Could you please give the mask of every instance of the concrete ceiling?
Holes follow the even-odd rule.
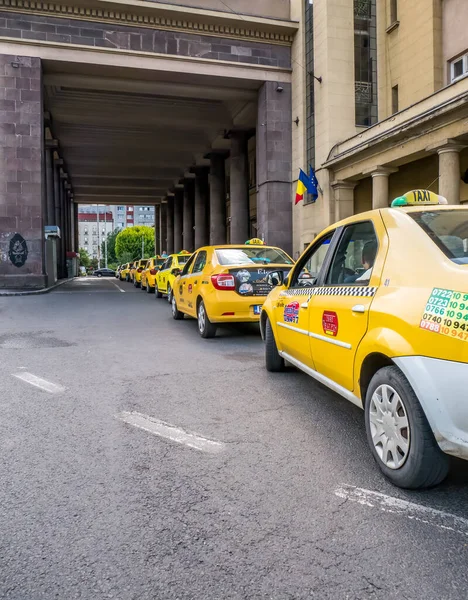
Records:
[[[190,167],[201,163],[211,148],[228,149],[230,144],[225,133],[234,128],[255,128],[257,84],[247,81],[245,86],[225,80],[179,78],[175,76],[168,80],[149,79],[132,71],[66,68],[46,63],[44,76],[45,90],[45,106],[51,117],[51,132],[59,144],[59,150],[71,179],[75,202],[110,204],[153,204],[161,201]]]

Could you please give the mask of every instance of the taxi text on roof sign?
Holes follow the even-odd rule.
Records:
[[[253,238],[251,239],[246,241],[245,244],[246,245],[265,245],[265,242],[262,240],[258,238]]]
[[[394,199],[391,205],[393,207],[427,205],[432,205],[447,204],[446,198],[428,190],[412,190],[400,197]]]

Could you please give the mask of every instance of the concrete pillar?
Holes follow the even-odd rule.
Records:
[[[195,249],[207,245],[209,241],[209,236],[207,224],[207,214],[209,210],[208,168],[200,167],[195,170],[196,177],[195,180]]]
[[[74,236],[75,246],[74,250],[75,252],[79,252],[79,235],[78,214],[78,205],[77,203],[73,203],[72,208],[74,216]]]
[[[69,204],[70,210],[70,251],[75,252],[77,252],[76,245],[76,239],[75,234],[76,230],[75,225],[75,217],[76,219],[74,208],[74,204],[71,198],[70,199],[70,206]]]
[[[465,147],[455,143],[449,143],[437,149],[439,157],[439,194],[445,197],[449,204],[460,204],[460,183],[461,179],[460,162],[460,151]]]
[[[61,237],[57,241],[57,272],[58,278],[62,278],[62,248],[64,243],[63,239],[62,222],[62,198],[60,173],[61,165],[64,161],[61,159],[54,159],[54,194],[55,216],[55,223],[59,228]]]
[[[0,55],[0,70],[2,82],[2,108],[0,112],[2,124],[0,151],[0,288],[36,289],[45,287],[46,283],[44,252],[44,226],[46,202],[44,179],[45,173],[41,59],[24,56],[10,55]]]
[[[212,153],[210,157],[211,162],[209,180],[210,202],[209,227],[209,241],[210,245],[221,244],[226,244],[226,205],[225,172],[225,157],[220,154]]]
[[[340,181],[334,181],[331,185],[334,191],[335,207],[335,215],[336,221],[344,219],[353,215],[354,213],[354,189],[356,185],[356,182]]]
[[[154,235],[155,239],[154,241],[155,255],[161,254],[161,241],[160,218],[160,205],[155,205],[154,224]]]
[[[258,95],[257,144],[257,235],[268,244],[280,247],[292,255],[292,224],[293,196],[291,179],[292,135],[292,124],[291,87],[289,83],[266,82],[261,87]]]
[[[249,238],[250,228],[249,203],[249,183],[248,160],[248,138],[246,132],[240,131],[232,131],[231,136],[230,169],[230,241],[234,244],[242,244]]]
[[[46,141],[45,155],[46,175],[46,194],[47,202],[46,200],[47,208],[46,225],[55,225],[55,213],[54,190],[54,176],[53,172],[54,168],[53,159],[53,148],[47,146],[47,139]]]
[[[192,252],[194,249],[194,178],[184,178],[183,203],[183,249]]]
[[[166,210],[166,249],[168,255],[174,253],[174,195],[168,198]]]
[[[182,236],[183,214],[183,189],[176,189],[174,196],[174,252],[177,253],[181,251],[183,242]]]
[[[396,168],[380,167],[380,166],[371,171],[372,181],[372,208],[375,209],[385,208],[389,207],[391,200],[389,197],[389,175],[398,171]]]
[[[160,243],[159,254],[167,253],[167,204],[162,202],[160,206],[159,217],[160,239]]]

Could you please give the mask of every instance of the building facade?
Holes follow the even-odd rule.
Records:
[[[114,231],[115,226],[112,211],[98,212],[84,212],[80,211],[77,213],[78,219],[78,231],[79,249],[83,249],[88,253],[90,257],[100,260],[104,258],[101,251],[102,242],[106,239],[108,234]]]

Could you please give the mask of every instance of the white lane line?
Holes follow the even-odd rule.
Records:
[[[120,287],[116,282],[112,281],[110,282],[114,284],[112,285],[115,285],[120,292],[125,293],[125,290],[121,288]]]
[[[208,439],[197,434],[183,429],[151,417],[137,412],[130,412],[124,411],[116,415],[116,418],[126,423],[139,428],[156,435],[201,451],[212,453],[218,453],[224,451],[225,445],[221,442]]]
[[[53,394],[58,394],[64,392],[65,388],[63,387],[36,376],[28,372],[20,372],[22,373],[11,374],[15,377],[26,382],[47,392]]]
[[[468,537],[468,519],[450,513],[414,503],[377,492],[345,484],[343,484],[335,490],[335,495],[348,500],[365,506],[379,508],[381,511],[399,514],[411,520],[415,520],[445,530],[451,531]]]

